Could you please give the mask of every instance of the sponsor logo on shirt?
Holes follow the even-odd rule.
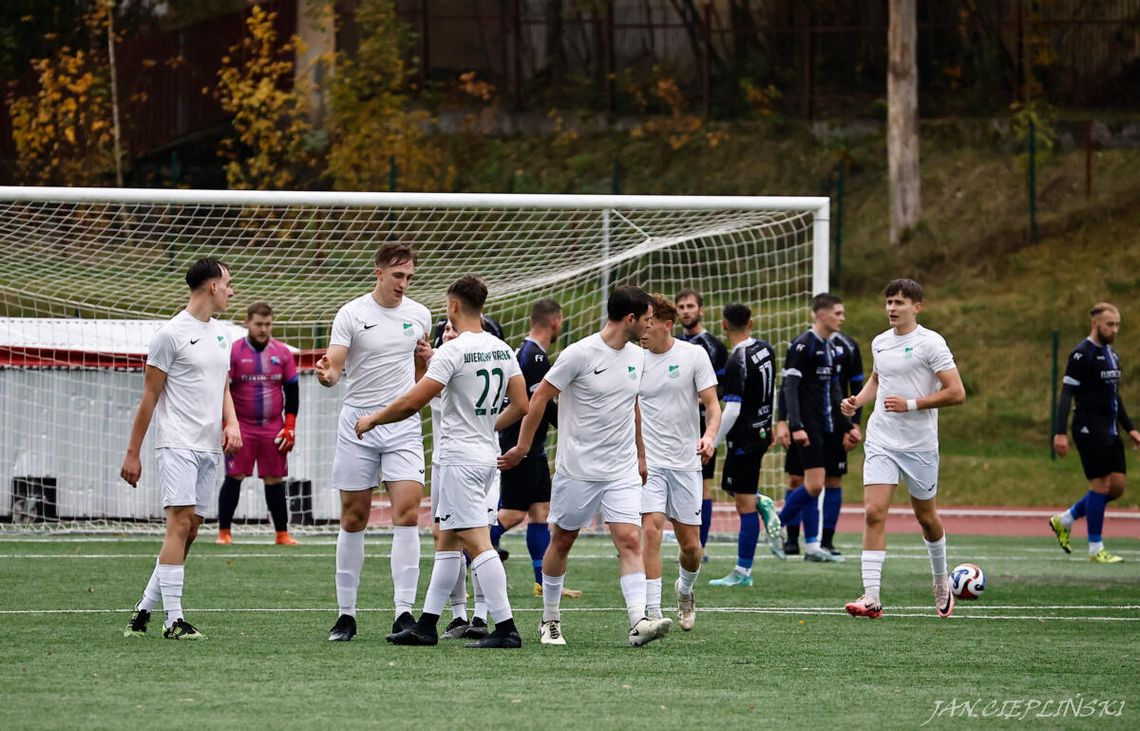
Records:
[[[415,334],[412,323],[403,323],[403,332],[404,336],[410,337],[414,337]]]
[[[632,380],[636,380],[637,376],[636,366],[627,366],[628,370],[627,375]]]
[[[281,365],[281,361],[280,357],[276,356],[271,356],[270,361],[271,365]]]
[[[680,377],[680,372],[679,365],[668,365],[668,377],[672,379],[676,379]]]

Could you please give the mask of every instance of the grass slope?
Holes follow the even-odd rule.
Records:
[[[530,597],[531,575],[521,538],[505,539],[518,558],[507,562],[516,615],[526,643],[520,652],[470,651],[449,642],[435,648],[391,648],[382,639],[390,623],[387,536],[370,540],[361,597],[360,634],[354,642],[332,645],[325,640],[335,612],[332,594],[333,544],[315,539],[292,550],[253,544],[196,547],[187,569],[186,615],[211,637],[201,644],[122,638],[121,629],[154,560],[156,540],[96,542],[0,540],[0,624],[0,675],[6,728],[227,728],[272,727],[660,729],[715,725],[917,727],[951,700],[1100,699],[1125,702],[1121,718],[1051,718],[1046,726],[1070,728],[1135,727],[1140,720],[1140,662],[1135,641],[1140,595],[1140,542],[1116,541],[1129,563],[1103,567],[1063,555],[1050,540],[968,538],[950,545],[951,562],[975,560],[988,571],[989,587],[983,601],[962,605],[949,622],[933,617],[926,555],[917,537],[894,537],[885,574],[886,619],[873,622],[845,617],[840,606],[859,593],[859,564],[824,565],[758,560],[753,589],[713,589],[706,582],[730,569],[734,549],[717,543],[699,582],[697,628],[638,650],[625,645],[626,620],[616,579],[617,564],[608,540],[583,538],[571,559],[568,586],[586,591],[583,600],[564,602],[567,648],[542,648],[534,638],[540,600]],[[426,543],[419,590],[422,597],[431,563]],[[949,728],[963,719],[938,717],[929,726]],[[856,537],[839,536],[850,550]]]

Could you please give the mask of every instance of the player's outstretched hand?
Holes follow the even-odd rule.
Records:
[[[359,417],[355,426],[355,432],[359,440],[362,439],[364,434],[375,428],[376,424],[373,420],[374,414],[367,414]]]
[[[517,445],[498,457],[497,462],[498,468],[503,471],[512,469],[518,465],[526,455],[526,450],[522,449]]]
[[[794,442],[802,447],[810,446],[810,439],[806,431],[807,430],[800,429],[792,432],[791,437]]]
[[[137,484],[141,476],[141,461],[138,455],[133,455],[128,453],[123,461],[120,473],[121,478],[129,484],[133,488],[137,488]]]
[[[1130,438],[1134,441],[1134,449],[1140,450],[1140,430],[1133,429],[1129,433]]]
[[[786,421],[780,421],[776,423],[775,434],[775,440],[780,446],[786,449],[790,448],[791,444],[791,435]]]
[[[314,369],[319,383],[323,386],[329,387],[334,385],[334,378],[331,367],[331,364],[327,354],[324,354],[315,364]]]
[[[846,416],[850,417],[854,415],[857,409],[855,396],[851,396],[841,400],[840,405],[841,413]]]
[[[1069,446],[1067,436],[1063,434],[1058,434],[1053,437],[1053,446],[1054,450],[1058,456],[1065,457],[1069,450]]]
[[[226,424],[223,430],[222,445],[224,454],[229,455],[233,455],[240,451],[242,444],[242,439],[239,427],[237,423]]]
[[[712,457],[715,453],[715,447],[714,440],[710,438],[702,436],[698,443],[697,451],[701,458],[702,464],[706,464]]]

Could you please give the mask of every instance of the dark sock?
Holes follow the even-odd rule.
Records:
[[[1102,540],[1102,533],[1105,511],[1108,500],[1106,495],[1090,490],[1086,496],[1086,514],[1088,538],[1089,542],[1098,542]]]
[[[513,632],[517,633],[517,629],[513,620],[513,618],[508,619],[496,622],[495,631],[492,633],[496,636],[505,636]]]
[[[800,530],[800,517],[798,516],[794,519],[786,523],[782,523],[786,530],[789,542],[798,542]],[[785,505],[790,495],[800,486],[785,488]]]
[[[498,549],[500,544],[500,537],[507,531],[497,521],[490,529],[490,537],[491,543],[494,548]]]
[[[219,495],[218,519],[219,523],[219,529],[230,529],[233,517],[240,500],[241,492],[241,481],[233,477],[227,476],[224,480]]]
[[[799,523],[786,527],[787,538],[787,542],[792,543],[798,543],[800,530]]]
[[[738,536],[738,554],[737,565],[743,568],[750,569],[752,566],[760,530],[759,512],[753,512],[740,515],[740,528]]]
[[[528,551],[532,560],[532,564],[536,583],[542,585],[542,571],[543,557],[550,543],[550,531],[548,523],[528,523],[526,534],[526,540]]]
[[[838,521],[842,504],[842,487],[825,487],[824,494],[822,522],[822,527],[824,531],[831,530],[833,535]]]
[[[288,514],[286,500],[285,486],[282,482],[271,485],[265,484],[264,489],[265,500],[271,516],[276,532],[283,532],[288,530]]]
[[[417,628],[427,633],[434,634],[437,632],[437,626],[440,619],[440,615],[423,612],[417,622]]]
[[[834,548],[833,540],[835,532],[834,528],[823,528],[821,534],[821,545],[826,548]]]
[[[710,499],[702,499],[702,508],[700,530],[700,542],[703,548],[707,544],[708,536],[710,531],[713,509],[713,501]]]

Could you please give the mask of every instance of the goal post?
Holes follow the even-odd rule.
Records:
[[[232,321],[236,338],[248,303],[265,299],[274,309],[274,336],[296,349],[302,372],[297,445],[290,457],[292,517],[319,523],[337,518],[340,504],[329,480],[343,384],[329,390],[317,385],[311,366],[326,345],[338,307],[372,288],[375,248],[391,239],[412,243],[417,253],[417,272],[408,296],[426,305],[438,321],[445,309],[445,288],[461,274],[476,273],[488,283],[487,313],[501,323],[510,345],[517,346],[528,330],[530,305],[543,296],[561,303],[568,326],[556,349],[598,330],[610,288],[628,282],[671,297],[687,286],[703,293],[706,327],[720,336],[720,309],[736,300],[753,308],[754,334],[774,344],[782,357],[783,345],[810,324],[810,297],[828,288],[829,200],[824,197],[636,196],[287,192],[0,187],[0,424],[0,529],[153,527],[161,521],[160,493],[148,441],[144,446],[143,478],[134,491],[117,475],[141,388],[148,337],[186,304],[185,269],[197,257],[216,255],[230,265],[236,294],[222,319]],[[236,518],[264,518],[265,511],[257,479],[249,478]],[[782,490],[781,456],[776,449],[765,461],[762,487],[774,495]],[[431,450],[430,421],[425,418],[425,450]]]

